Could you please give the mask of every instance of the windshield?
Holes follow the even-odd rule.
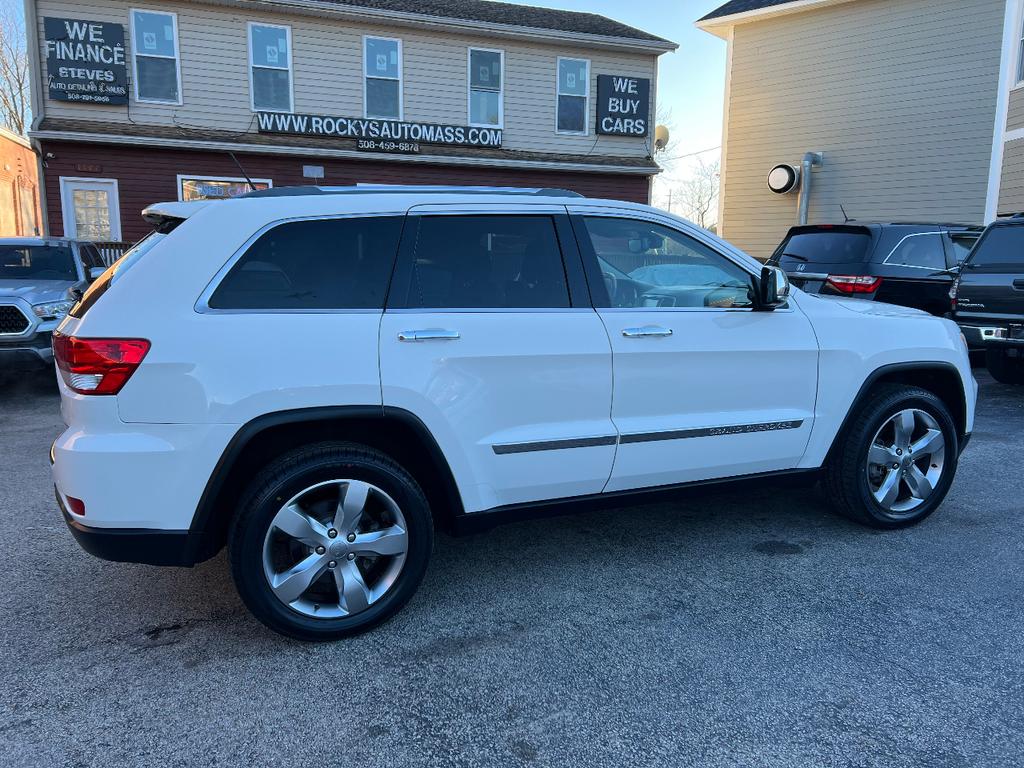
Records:
[[[867,233],[829,230],[795,233],[784,241],[777,251],[777,258],[780,263],[787,257],[797,262],[817,264],[860,263],[864,261],[872,237]]]
[[[82,318],[85,314],[120,276],[158,243],[167,236],[157,232],[152,232],[129,249],[91,284],[79,301],[71,308],[69,315],[76,318]]]
[[[52,280],[79,281],[73,256],[70,248],[66,246],[30,245],[0,245],[0,279]]]
[[[1024,227],[1015,225],[1013,226],[994,226],[986,233],[973,250],[968,261],[970,268],[982,271],[999,272],[1005,271],[1011,266],[1017,271],[1024,267]]]

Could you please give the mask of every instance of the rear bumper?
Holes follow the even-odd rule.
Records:
[[[958,322],[959,327],[967,340],[969,349],[974,350],[982,350],[991,345],[1020,347],[1024,347],[1024,336],[1019,335],[1010,324],[979,324]]]
[[[169,531],[145,529],[113,528],[96,528],[83,524],[69,512],[60,493],[56,491],[56,499],[68,527],[78,544],[89,554],[105,560],[120,562],[129,562],[162,566],[193,566],[197,561],[195,556],[196,546],[195,536],[188,531]]]

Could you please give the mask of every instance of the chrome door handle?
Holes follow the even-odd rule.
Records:
[[[435,340],[456,340],[461,337],[458,331],[442,329],[424,329],[420,330],[403,331],[398,333],[398,341],[415,342]]]
[[[648,337],[664,337],[671,336],[673,332],[672,329],[659,326],[648,325],[648,326],[628,328],[622,329],[622,335],[627,338]]]

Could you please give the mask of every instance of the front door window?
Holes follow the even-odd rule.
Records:
[[[66,236],[88,241],[117,241],[121,238],[118,206],[117,187],[116,180],[80,180],[61,178],[62,199]]]

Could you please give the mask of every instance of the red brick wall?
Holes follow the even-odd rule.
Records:
[[[0,133],[0,237],[11,236],[30,236],[42,233],[41,211],[40,207],[37,158],[32,150]]]
[[[46,200],[51,235],[63,234],[59,181],[60,176],[105,178],[118,180],[123,241],[134,241],[150,231],[139,214],[150,203],[177,200],[177,174],[240,177],[239,169],[226,153],[202,152],[171,149],[148,149],[78,143],[44,142],[43,151],[54,155],[45,165]],[[303,164],[324,166],[325,177],[320,183],[327,185],[348,185],[358,183],[491,185],[565,188],[584,195],[646,203],[649,195],[649,177],[638,175],[519,170],[433,165],[396,161],[324,159],[316,157],[253,155],[236,153],[250,178],[270,178],[275,187],[312,183],[301,175]]]

